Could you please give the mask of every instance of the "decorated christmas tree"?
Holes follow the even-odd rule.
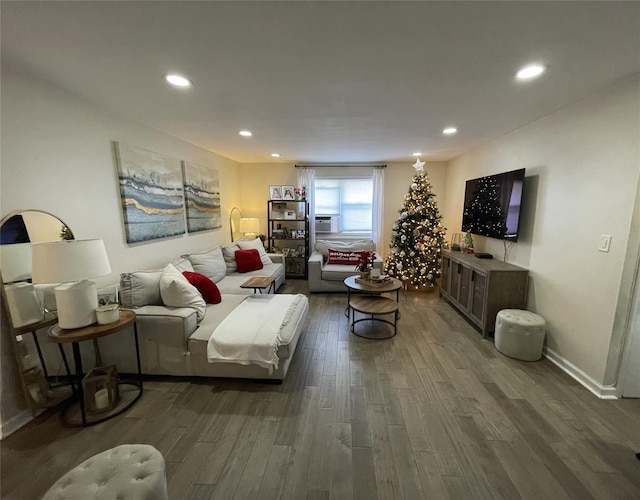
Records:
[[[503,237],[507,230],[505,216],[500,201],[500,188],[496,180],[490,177],[479,179],[470,204],[463,212],[463,223],[464,229],[475,234],[497,237]]]
[[[393,231],[390,246],[390,252],[385,262],[385,271],[391,276],[417,287],[427,285],[433,287],[440,274],[441,258],[441,249],[443,245],[445,228],[440,223],[441,218],[428,176],[424,171],[424,163],[418,159],[413,166],[416,171],[409,190],[405,195],[399,218],[393,226]]]

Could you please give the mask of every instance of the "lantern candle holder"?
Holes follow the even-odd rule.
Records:
[[[120,398],[118,384],[118,377],[115,365],[108,365],[110,366],[96,367],[89,371],[83,379],[83,390],[85,409],[88,414],[104,413],[113,410],[117,405]]]

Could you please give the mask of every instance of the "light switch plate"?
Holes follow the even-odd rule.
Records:
[[[599,251],[604,252],[609,252],[611,241],[611,235],[601,235],[600,238],[600,244],[598,248]]]

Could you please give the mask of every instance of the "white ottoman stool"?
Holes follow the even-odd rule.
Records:
[[[545,332],[545,320],[541,316],[525,310],[513,309],[505,309],[498,312],[496,319],[494,342],[496,347],[501,353],[513,358],[525,361],[536,361],[541,358]]]
[[[91,457],[67,473],[48,490],[42,500],[76,500],[80,499],[123,500],[168,500],[164,457],[153,446],[133,444],[134,445],[122,445],[105,451]]]

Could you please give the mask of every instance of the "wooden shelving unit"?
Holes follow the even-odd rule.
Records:
[[[307,279],[308,275],[309,240],[309,204],[305,201],[281,200],[268,200],[267,205],[268,231],[268,248],[270,252],[284,254],[285,260],[286,278],[294,278]]]

